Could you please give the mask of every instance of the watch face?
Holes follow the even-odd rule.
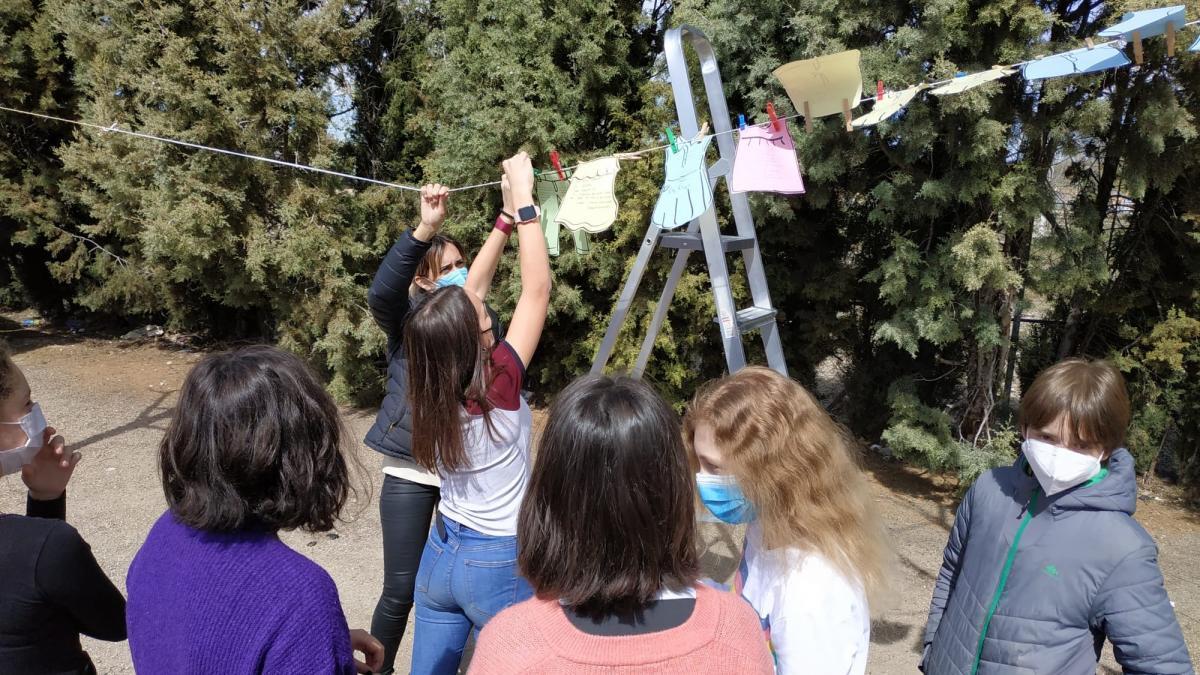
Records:
[[[533,205],[529,206],[521,207],[518,212],[518,217],[521,222],[531,221],[537,217],[537,210]]]

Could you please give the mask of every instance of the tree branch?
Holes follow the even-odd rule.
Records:
[[[127,266],[128,262],[123,258],[113,253],[95,241],[89,238],[69,231],[57,225],[51,224],[50,226],[60,232],[85,243],[90,244],[89,253],[99,250],[112,258],[123,266]]]

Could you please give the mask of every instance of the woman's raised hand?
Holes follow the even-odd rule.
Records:
[[[522,150],[502,163],[504,173],[508,181],[514,208],[533,205],[533,196],[534,178],[530,156]]]
[[[514,202],[510,182],[507,173],[501,175],[502,205],[502,211],[514,219],[516,218],[516,212],[517,206]]]
[[[446,186],[437,183],[424,185],[421,189],[421,223],[435,231],[439,231],[446,219],[449,190]]]

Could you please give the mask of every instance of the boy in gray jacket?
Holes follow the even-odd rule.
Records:
[[[1025,439],[1021,455],[1012,466],[988,471],[973,484],[959,507],[936,582],[927,623],[922,670],[929,675],[1023,674],[1094,675],[1105,638],[1112,643],[1116,658],[1126,673],[1194,674],[1187,648],[1163,583],[1154,541],[1133,518],[1137,493],[1133,456],[1122,447],[1131,412],[1122,374],[1111,364],[1072,359],[1057,364],[1040,373],[1021,401],[1018,421]]]

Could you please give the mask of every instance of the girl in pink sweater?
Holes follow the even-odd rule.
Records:
[[[552,404],[518,522],[519,568],[537,595],[504,611],[489,622],[480,635],[470,672],[481,675],[521,673],[650,673],[771,675],[774,669],[754,610],[738,597],[697,585],[699,567],[694,534],[695,489],[676,414],[647,384],[631,379],[588,375],[566,388]]]

